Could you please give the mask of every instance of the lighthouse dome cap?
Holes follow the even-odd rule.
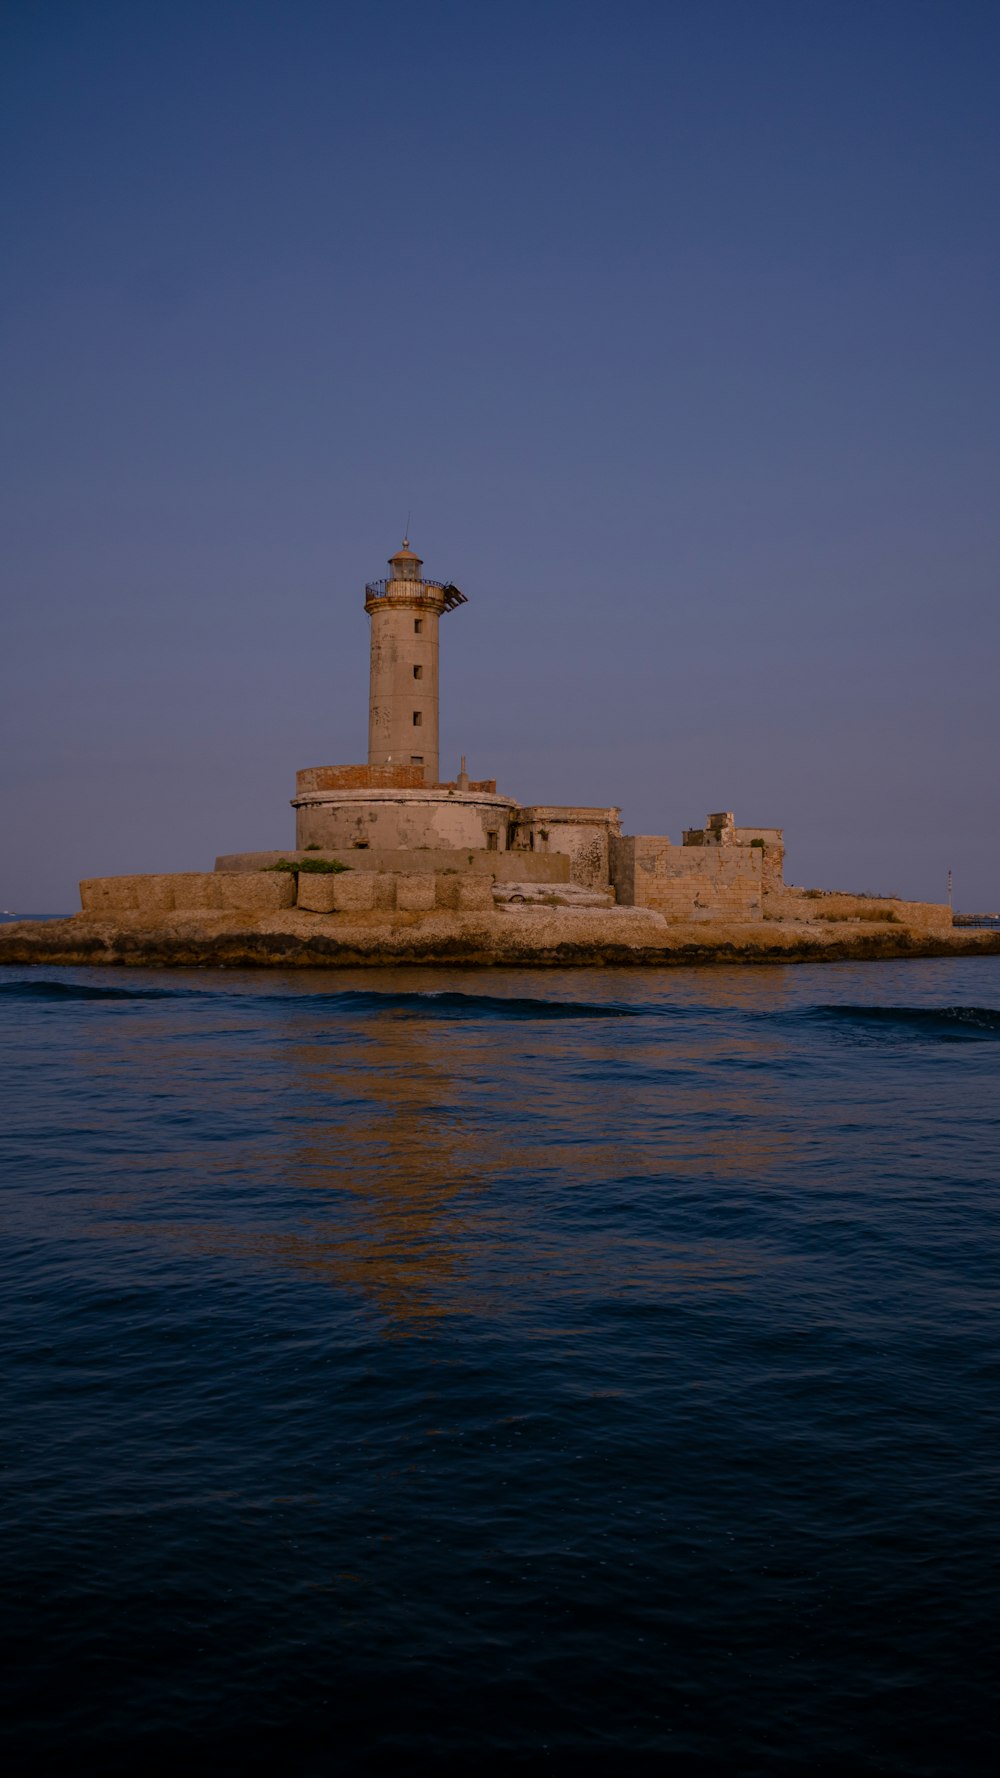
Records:
[[[422,559],[411,549],[408,537],[404,537],[401,549],[388,559],[390,567],[402,563],[422,566]]]

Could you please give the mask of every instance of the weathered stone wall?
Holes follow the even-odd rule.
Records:
[[[82,911],[92,915],[150,915],[196,912],[268,913],[295,906],[309,912],[429,911],[438,908],[462,911],[493,909],[492,878],[484,873],[412,868],[412,854],[410,867],[396,872],[346,870],[341,873],[280,872],[186,873],[124,876],[83,881],[80,886]]]
[[[512,847],[533,855],[563,853],[569,860],[570,880],[585,888],[606,889],[610,881],[610,847],[612,840],[620,835],[620,811],[616,808],[596,808],[577,806],[532,805],[519,809],[513,828]]]
[[[227,872],[136,875],[84,880],[79,885],[83,912],[95,914],[127,912],[147,915],[175,911],[228,911],[267,912],[293,906],[295,902],[295,880],[290,873]]]
[[[271,913],[296,906],[305,912],[464,912],[493,909],[493,885],[518,881],[601,889],[607,883],[580,882],[569,851],[530,851],[524,847],[498,854],[481,848],[397,849],[243,854],[220,857],[213,872],[135,875],[84,880],[80,886],[82,911],[94,917],[128,915],[153,918],[172,913]],[[841,893],[788,889],[768,877],[765,848],[738,844],[672,846],[665,836],[621,836],[604,827],[609,873],[620,907],[648,909],[677,924],[712,922],[737,925],[762,920],[829,927],[840,924],[903,928],[916,933],[943,935],[952,932],[952,911],[945,905]],[[283,856],[310,862],[335,857],[351,868],[339,873],[284,872],[267,868]]]
[[[373,765],[420,763],[426,785],[437,784],[439,772],[438,710],[439,620],[444,602],[420,581],[397,581],[390,596],[367,602],[372,624],[371,637],[369,723],[369,759]]]
[[[394,877],[382,874],[345,872],[341,875],[303,874],[298,877],[297,906],[304,911],[323,912],[390,910],[396,906]]]
[[[733,846],[750,847],[760,852],[762,860],[762,880],[765,885],[776,887],[783,884],[784,844],[782,829],[758,827],[737,827],[732,812],[726,812],[709,816],[705,828],[685,830],[682,837],[683,848],[708,848],[718,846]]]
[[[760,849],[739,846],[673,847],[666,836],[625,836],[611,843],[611,870],[619,904],[653,908],[672,921],[694,922],[711,919],[738,921],[762,919],[762,862]]]
[[[762,882],[765,887],[782,887],[784,879],[784,862],[785,850],[782,830],[771,828],[750,828],[740,827],[736,830],[737,844],[751,847],[760,851],[762,863]]]
[[[636,847],[635,836],[611,836],[609,843],[609,877],[616,894],[616,900],[619,906],[637,906],[635,892],[635,869]],[[663,843],[669,845],[669,839]]]
[[[367,765],[356,764],[307,768],[296,772],[296,794],[305,794],[318,791],[421,788],[425,785],[423,767],[404,765]]]
[[[811,891],[783,888],[779,890],[767,889],[764,899],[764,918],[832,923],[857,922],[903,925],[919,931],[942,932],[952,929],[952,911],[947,905],[909,901],[898,898],[853,895],[840,892]]]
[[[435,905],[441,908],[452,909],[458,912],[491,909],[494,905],[492,890],[493,884],[486,876],[472,874],[440,873],[435,875]]]
[[[292,861],[336,861],[350,868],[354,874],[379,872],[392,873],[420,870],[481,875],[501,883],[521,880],[542,883],[567,883],[570,879],[570,860],[565,854],[556,853],[493,852],[474,848],[459,850],[436,848],[413,850],[371,847],[364,849],[293,849],[222,855],[216,859],[215,870],[222,872],[266,871],[282,859]]]
[[[454,792],[443,790],[365,789],[300,793],[295,799],[297,849],[315,846],[339,852],[357,847],[412,850],[417,848],[506,851],[509,824],[518,807],[512,799],[475,792]]]
[[[483,875],[413,870],[393,873],[301,874],[298,879],[297,906],[302,910],[321,913],[340,913],[397,910],[407,912],[431,911],[437,908],[456,911],[489,910],[493,908],[492,881]]]

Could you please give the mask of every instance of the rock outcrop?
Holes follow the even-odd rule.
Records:
[[[1000,933],[977,930],[934,932],[890,924],[794,922],[675,924],[646,909],[557,908],[525,905],[503,910],[363,911],[325,913],[290,907],[271,912],[207,912],[117,913],[113,919],[90,912],[59,921],[21,921],[0,929],[0,965],[93,965],[162,968],[225,967],[333,967],[413,964],[526,967],[565,966],[631,966],[878,960],[914,957],[1000,954]]]

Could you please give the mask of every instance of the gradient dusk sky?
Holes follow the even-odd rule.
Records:
[[[950,865],[960,908],[1000,906],[998,575],[1000,571],[1000,4],[995,0],[624,0],[490,4],[9,0],[2,10],[4,590],[1,905],[30,912],[73,910],[82,875],[210,868],[216,852],[290,845],[295,768],[365,759],[368,631],[362,583],[380,575],[407,522],[428,574],[463,586],[471,602],[442,623],[442,772],[468,767],[524,801],[621,804],[626,832],[672,834],[720,809],[786,830],[790,881],[943,899]]]

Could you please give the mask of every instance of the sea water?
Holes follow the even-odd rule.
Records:
[[[994,1754],[990,1694],[996,1628],[1000,958],[706,970],[167,972],[43,969],[0,972],[3,1115],[2,1577],[5,1633],[0,1734],[19,1772],[537,1770],[949,1774],[986,1770]]]

